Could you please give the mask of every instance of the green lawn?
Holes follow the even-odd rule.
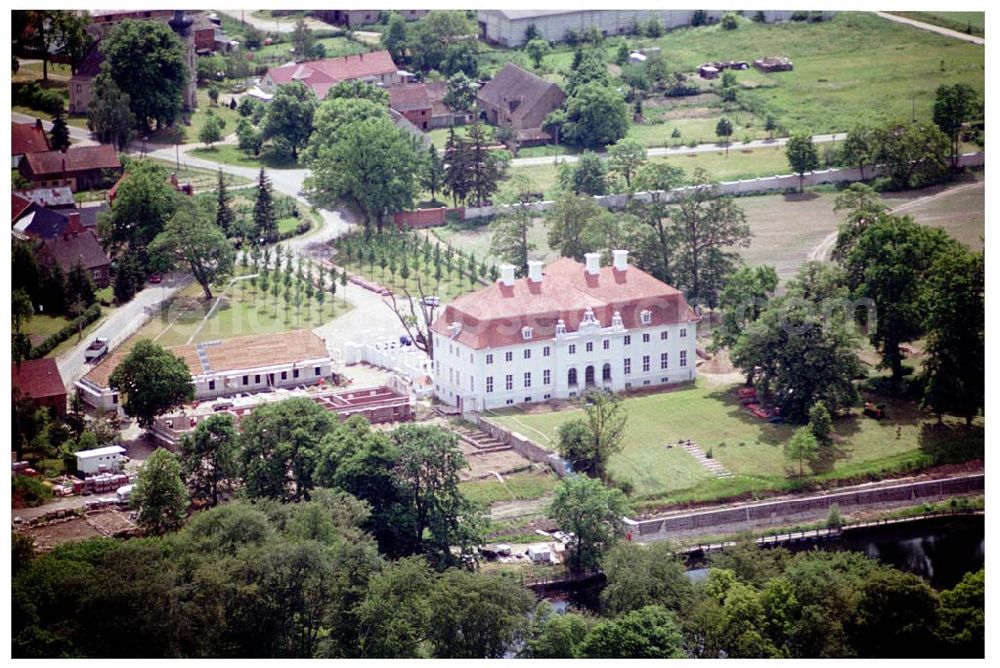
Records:
[[[176,174],[178,179],[182,183],[191,183],[196,193],[206,190],[214,190],[218,182],[218,171],[186,167],[182,159],[181,167],[178,171],[175,161],[160,160],[156,158],[151,158],[164,166],[172,174]],[[251,183],[249,179],[236,175],[224,173],[224,183],[228,186],[239,186]]]
[[[967,83],[979,91],[984,91],[984,48],[901,24],[863,12],[840,12],[830,21],[819,23],[790,22],[767,25],[741,21],[737,30],[724,32],[719,25],[676,30],[656,39],[628,37],[630,48],[659,46],[671,66],[689,73],[708,60],[731,59],[751,61],[769,55],[788,56],[794,63],[794,71],[762,75],[755,71],[737,72],[738,80],[758,86],[742,93],[744,101],[760,119],[773,114],[780,125],[792,132],[804,131],[810,133],[843,132],[859,123],[878,123],[897,118],[910,118],[914,111],[918,119],[931,119],[935,90],[940,84]],[[562,45],[544,59],[543,67],[550,72],[568,71],[574,49]],[[616,45],[614,40],[605,41],[609,62],[613,61]]]
[[[916,11],[896,11],[890,13],[931,24],[969,34],[981,36],[985,36],[985,12],[938,12]]]
[[[321,315],[314,299],[307,309],[304,297],[301,313],[297,316],[294,303],[287,310],[283,297],[284,289],[277,300],[269,293],[263,295],[258,287],[255,291],[248,282],[239,281],[228,288],[222,302],[193,339],[198,342],[242,336],[284,332],[289,330],[314,328],[350,310],[350,304],[345,304],[339,293],[333,302],[327,292]],[[164,306],[159,314],[154,317],[124,344],[129,349],[138,339],[149,338],[167,347],[185,344],[201,325],[214,301],[206,302],[200,287],[193,283]],[[217,296],[224,291],[218,289],[213,292]]]
[[[629,416],[625,448],[610,461],[611,476],[633,483],[637,498],[693,496],[703,491],[730,492],[740,484],[779,490],[788,484],[789,466],[783,455],[783,445],[795,428],[790,425],[772,425],[755,418],[739,405],[732,391],[739,386],[719,387],[700,381],[695,387],[625,400]],[[817,464],[813,473],[822,478],[858,475],[911,461],[929,463],[928,457],[937,461],[969,459],[983,456],[983,431],[979,427],[969,436],[960,427],[937,432],[920,416],[914,404],[882,399],[888,406],[889,419],[880,422],[861,416],[859,411],[835,421],[836,441],[827,460]],[[558,426],[582,413],[580,409],[553,412],[527,413],[506,410],[493,419],[549,448],[554,447]],[[729,469],[738,479],[728,481],[717,480],[676,444],[683,439],[691,439]]]
[[[558,484],[558,477],[551,473],[526,472],[512,475],[505,478],[503,483],[492,477],[484,480],[468,481],[459,484],[459,488],[465,497],[473,501],[487,505],[504,501],[538,499],[553,491]]]
[[[234,144],[216,144],[210,147],[200,147],[187,151],[189,155],[225,164],[257,168],[262,166],[269,169],[289,169],[298,167],[297,163],[288,156],[273,149],[269,146],[265,146],[262,150],[261,155],[256,157],[247,155]]]

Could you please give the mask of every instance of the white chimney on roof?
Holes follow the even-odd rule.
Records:
[[[543,274],[542,273],[543,262],[538,260],[530,260],[527,262],[528,268],[528,276],[529,280],[535,283],[541,283]]]
[[[506,286],[513,286],[515,271],[515,267],[510,264],[504,264],[499,266],[500,272],[500,282]]]
[[[613,260],[613,266],[615,270],[622,272],[626,272],[628,264],[627,262],[628,254],[628,250],[612,250]]]
[[[584,255],[586,263],[586,270],[589,275],[598,275],[600,271],[600,253],[594,252],[589,252]]]

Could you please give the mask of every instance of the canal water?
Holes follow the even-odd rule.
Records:
[[[820,549],[830,551],[856,551],[900,570],[922,576],[936,590],[952,589],[966,573],[977,571],[985,565],[985,517],[970,515],[932,518],[912,522],[845,531],[839,539],[809,544],[790,545],[786,548],[793,552]],[[599,607],[599,595],[603,585],[603,579],[597,583],[545,597],[558,610],[564,610],[570,606],[597,611]],[[688,577],[697,582],[707,576],[708,569],[697,566],[688,570]]]

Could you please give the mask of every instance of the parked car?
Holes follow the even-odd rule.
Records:
[[[84,352],[86,363],[97,363],[107,354],[109,345],[109,339],[100,337],[94,339]]]
[[[148,278],[149,283],[155,284],[159,284],[162,280],[162,276],[159,274],[151,274]]]
[[[440,305],[440,297],[432,295],[423,297],[422,302],[425,306],[436,307]]]
[[[116,497],[119,502],[128,502],[133,489],[134,486],[130,484],[118,488],[116,492]]]

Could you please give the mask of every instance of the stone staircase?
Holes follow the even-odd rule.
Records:
[[[467,453],[467,456],[474,456],[510,450],[510,446],[502,441],[482,431],[460,427],[453,427],[452,429],[459,437],[463,441],[475,448],[474,452]]]
[[[713,458],[708,458],[703,450],[694,441],[689,440],[679,443],[680,447],[693,457],[705,468],[719,478],[725,478],[732,477],[733,474],[726,469],[719,461]]]

